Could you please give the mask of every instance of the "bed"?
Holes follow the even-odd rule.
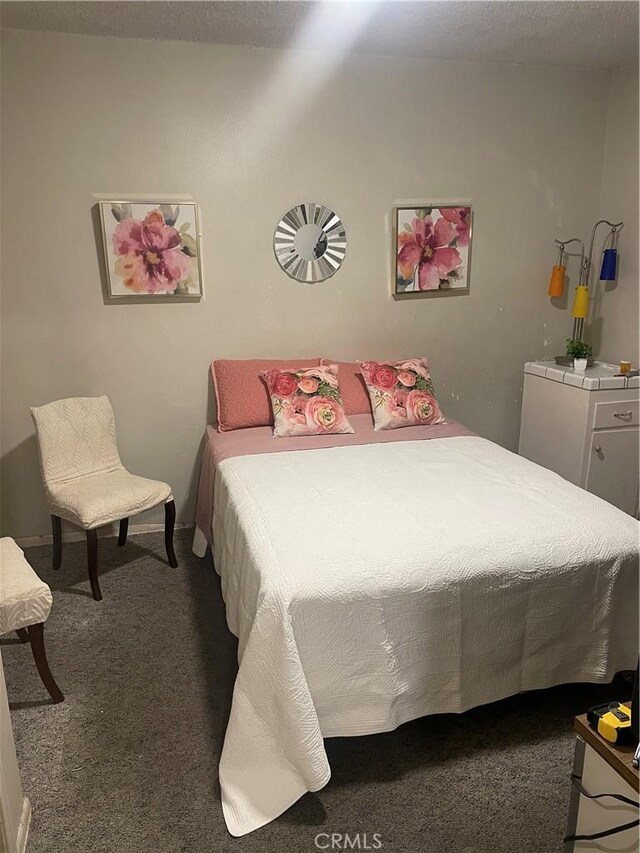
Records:
[[[355,434],[275,439],[269,426],[219,434],[209,428],[202,462],[194,550],[201,557],[210,543],[221,580],[229,628],[238,638],[239,667],[219,770],[224,817],[231,835],[244,835],[273,820],[305,793],[321,789],[331,776],[322,738],[384,732],[425,714],[455,713],[520,692],[564,683],[609,681],[618,670],[635,668],[638,652],[638,523],[611,505],[453,422],[374,433],[370,415],[351,415]]]

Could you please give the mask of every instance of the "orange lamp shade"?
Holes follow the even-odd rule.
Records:
[[[588,311],[588,303],[589,299],[587,286],[580,285],[576,287],[575,296],[573,306],[572,315],[574,319],[586,318]]]
[[[564,288],[565,273],[566,269],[564,266],[554,265],[552,272],[548,292],[549,297],[557,297],[562,296]]]

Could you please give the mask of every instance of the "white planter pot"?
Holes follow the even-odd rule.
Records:
[[[573,364],[574,366],[574,370],[579,373],[583,373],[586,371],[588,360],[587,358],[574,358]]]

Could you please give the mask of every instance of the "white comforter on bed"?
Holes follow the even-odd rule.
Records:
[[[221,575],[229,627],[239,639],[239,668],[220,766],[223,811],[230,833],[242,836],[275,818],[306,792],[321,789],[331,777],[322,737],[366,734],[393,729],[407,720],[431,713],[457,712],[522,691],[565,682],[610,680],[617,670],[634,667],[638,652],[638,522],[610,505],[528,461],[476,436],[245,456],[222,461],[216,477],[213,526],[215,566]]]

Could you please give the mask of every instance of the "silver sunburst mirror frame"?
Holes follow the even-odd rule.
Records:
[[[276,228],[274,238],[274,251],[276,259],[281,268],[292,278],[303,283],[317,283],[325,280],[334,275],[343,263],[346,253],[347,244],[345,228],[341,220],[333,210],[321,204],[315,203],[301,203],[290,209],[281,219]]]

